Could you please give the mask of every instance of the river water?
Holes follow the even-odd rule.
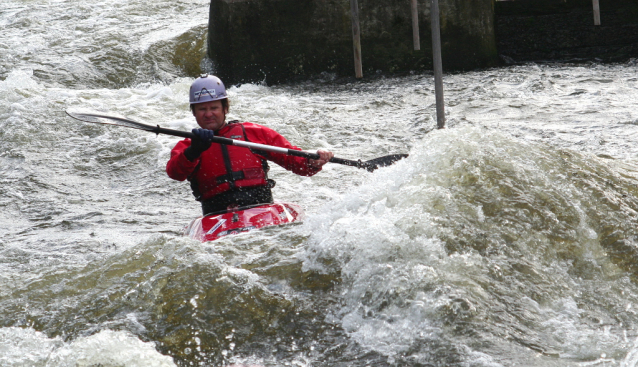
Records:
[[[66,0],[2,0],[0,6],[0,366],[218,366],[234,364],[277,366],[638,366],[638,83],[637,62],[614,65],[523,65],[450,75],[444,77],[448,129],[436,130],[432,75],[425,74],[335,82],[331,74],[297,85],[246,84],[230,88],[231,118],[270,125],[303,149],[327,148],[344,158],[364,160],[395,153],[409,153],[411,157],[373,173],[330,163],[314,178],[300,177],[273,166],[276,199],[301,204],[307,213],[305,222],[201,243],[182,237],[181,230],[201,212],[186,184],[168,179],[163,168],[177,139],[120,127],[82,123],[66,117],[66,109],[115,114],[170,128],[188,130],[195,126],[186,101],[192,75],[211,66],[203,59],[209,0],[99,0],[89,3]]]

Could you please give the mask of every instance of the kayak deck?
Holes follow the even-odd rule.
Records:
[[[303,210],[297,204],[275,202],[277,203],[260,205],[246,208],[240,208],[226,212],[199,217],[192,221],[184,230],[184,234],[189,237],[203,242],[216,240],[227,235],[236,234],[269,226],[281,225],[298,221],[303,220]]]

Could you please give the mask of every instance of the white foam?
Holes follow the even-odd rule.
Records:
[[[154,343],[144,342],[127,332],[104,330],[96,334],[86,337],[82,337],[69,342],[63,342],[60,337],[50,338],[40,332],[31,329],[11,328],[0,328],[0,365],[7,367],[84,367],[92,366],[115,367],[125,366],[130,367],[172,367],[176,366],[170,357],[160,354],[155,348]]]

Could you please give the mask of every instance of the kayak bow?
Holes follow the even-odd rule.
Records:
[[[213,241],[225,236],[233,234],[237,234],[269,226],[273,226],[286,224],[302,220],[304,215],[302,209],[297,205],[289,203],[277,203],[266,204],[245,208],[240,208],[236,210],[232,210],[222,213],[207,215],[194,220],[184,229],[184,234],[190,238],[204,242]]]

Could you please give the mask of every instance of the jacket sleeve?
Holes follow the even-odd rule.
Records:
[[[282,147],[287,149],[302,150],[291,144],[285,137],[273,130],[267,127],[250,123],[245,123],[247,137],[251,142]],[[313,176],[322,169],[314,167],[309,164],[309,159],[304,157],[297,157],[281,153],[265,152],[264,157],[269,160],[296,174],[303,176]]]
[[[184,154],[184,150],[189,147],[191,142],[190,139],[185,139],[179,142],[178,142],[171,152],[171,156],[166,167],[166,172],[170,178],[180,181],[184,181],[193,173],[199,162],[199,158],[192,162],[188,160]]]

